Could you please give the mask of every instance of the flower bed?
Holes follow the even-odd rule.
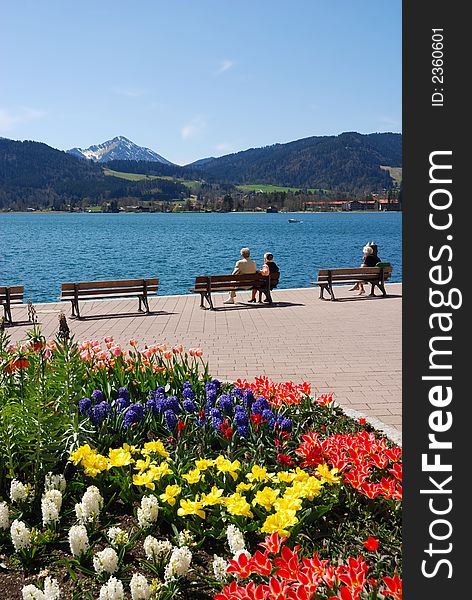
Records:
[[[64,338],[47,342],[35,328],[23,346],[12,346],[4,333],[0,333],[0,586],[14,598],[53,600],[57,598],[146,599],[186,598],[191,599],[288,598],[303,600],[401,598],[401,450],[366,424],[346,417],[333,401],[332,395],[312,396],[309,384],[273,383],[265,377],[224,383],[212,378],[200,350],[155,345],[139,350],[135,341],[125,350],[110,338],[78,344]]]

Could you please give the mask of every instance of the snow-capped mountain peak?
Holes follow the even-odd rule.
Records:
[[[66,151],[70,154],[97,162],[105,162],[113,160],[140,160],[158,162],[171,165],[172,163],[149,148],[139,146],[123,136],[119,136],[97,145],[93,145],[85,149],[79,148],[73,148]]]

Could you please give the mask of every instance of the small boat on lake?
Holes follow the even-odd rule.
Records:
[[[302,223],[303,221],[298,219],[292,218],[288,219],[288,222],[291,223]]]

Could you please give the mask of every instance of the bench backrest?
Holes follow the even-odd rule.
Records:
[[[196,291],[226,291],[233,288],[235,289],[255,286],[256,287],[265,287],[270,283],[271,286],[276,285],[279,279],[280,274],[276,273],[270,276],[264,276],[259,273],[253,274],[220,275],[204,276],[197,276],[195,280],[195,285],[194,287]]]
[[[106,281],[84,282],[70,282],[61,284],[61,298],[74,298],[76,294],[81,297],[87,297],[113,295],[120,293],[127,294],[139,294],[146,290],[147,294],[157,293],[159,282],[159,278],[149,278],[145,279],[115,280]]]
[[[318,273],[318,281],[330,281],[334,282],[338,281],[342,282],[351,279],[370,280],[380,276],[383,269],[383,274],[384,280],[389,279],[393,270],[391,266],[387,267],[368,267],[321,269]]]
[[[0,303],[6,303],[8,298],[9,303],[23,303],[24,291],[24,286],[16,285],[18,286],[0,286]]]

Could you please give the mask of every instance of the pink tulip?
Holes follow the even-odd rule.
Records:
[[[122,354],[122,349],[118,346],[115,345],[111,347],[110,346],[109,350],[112,355],[116,357],[121,356]]]
[[[173,355],[171,351],[167,351],[165,352],[164,353],[164,358],[169,359],[171,359]]]

